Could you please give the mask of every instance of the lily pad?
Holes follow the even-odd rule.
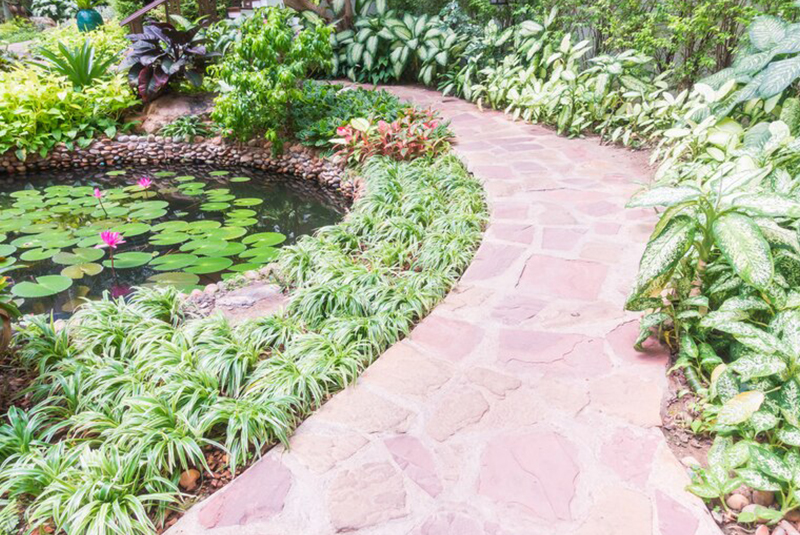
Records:
[[[258,220],[254,218],[235,218],[227,221],[226,224],[230,226],[242,227],[246,227],[254,225],[258,223]]]
[[[125,252],[114,255],[113,267],[116,269],[128,269],[141,266],[146,264],[151,260],[153,256],[151,253],[139,252]],[[109,258],[103,262],[103,266],[108,267],[112,267],[111,259]]]
[[[117,176],[121,176],[127,174],[127,170],[113,170],[115,171],[110,171],[105,174],[108,176],[114,177]]]
[[[230,271],[237,272],[243,272],[255,270],[261,268],[261,264],[253,263],[245,263],[234,265],[228,268]]]
[[[236,177],[233,177],[229,179],[228,178],[229,182],[234,183],[241,183],[250,181],[251,179],[250,177],[240,176]]]
[[[14,296],[25,298],[39,298],[54,295],[68,289],[73,284],[72,279],[62,275],[47,275],[35,278],[36,282],[23,281],[12,286],[11,291]]]
[[[218,252],[223,250],[229,244],[225,241],[220,239],[206,239],[189,242],[184,244],[179,248],[182,252],[192,252],[193,254],[207,256],[215,256]]]
[[[194,264],[198,261],[198,256],[192,254],[178,253],[174,253],[157,257],[151,260],[150,265],[155,271],[171,271],[181,269]]]
[[[199,259],[194,265],[185,269],[185,272],[197,274],[207,274],[220,272],[225,270],[233,264],[233,260],[222,257],[204,257]]]
[[[150,243],[161,246],[175,245],[176,244],[186,242],[191,238],[188,234],[177,232],[173,232],[171,233],[162,233],[151,236]]]
[[[241,198],[243,199],[238,199],[232,202],[235,205],[241,207],[255,206],[263,203],[263,199],[255,198]]]
[[[6,257],[11,255],[16,252],[17,248],[15,246],[11,245],[0,245],[0,257]]]
[[[240,258],[254,258],[269,257],[270,260],[276,257],[280,250],[273,247],[267,246],[262,246],[264,247],[259,247],[248,250],[240,254]]]
[[[209,176],[215,176],[213,177],[224,176],[230,174],[230,172],[229,171],[221,170],[216,170],[218,171],[213,171],[209,173],[208,172]]]
[[[215,256],[226,257],[239,255],[247,249],[247,246],[241,243],[237,242],[227,242],[227,245],[223,249],[219,250],[215,253]]]
[[[243,239],[242,242],[249,245],[252,244],[259,246],[269,246],[281,244],[286,240],[286,236],[284,234],[273,232],[263,232],[250,235]]]
[[[128,223],[115,228],[111,229],[116,232],[120,232],[125,238],[130,238],[144,234],[145,234],[151,230],[151,225],[144,223]]]
[[[133,219],[149,220],[156,219],[162,217],[168,213],[165,209],[150,208],[138,210],[130,213],[129,217]]]
[[[65,267],[61,272],[61,275],[74,279],[82,279],[86,275],[93,276],[98,274],[103,271],[103,266],[96,263],[87,263],[85,264],[78,264]]]
[[[167,272],[151,276],[146,280],[162,285],[174,286],[179,289],[190,287],[194,287],[199,282],[200,278],[198,275],[184,272]]]
[[[102,258],[105,254],[104,250],[96,248],[77,248],[70,252],[61,252],[53,256],[53,262],[58,264],[67,265],[76,265],[80,264],[91,263]]]
[[[204,211],[223,211],[230,207],[230,204],[225,202],[211,202],[209,203],[205,203],[200,206],[200,209]]]
[[[22,253],[20,256],[20,259],[27,262],[32,262],[44,260],[50,258],[59,253],[59,249],[44,249],[39,248],[35,249],[31,249]]]

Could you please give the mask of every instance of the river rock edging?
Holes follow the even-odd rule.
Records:
[[[115,139],[103,138],[94,141],[85,148],[76,147],[71,151],[63,142],[56,145],[46,157],[42,158],[38,154],[30,155],[25,162],[19,161],[12,150],[0,156],[0,175],[12,180],[26,172],[33,171],[133,165],[157,165],[183,163],[202,163],[226,166],[241,166],[295,176],[307,180],[314,180],[324,187],[337,191],[347,198],[354,199],[359,189],[357,180],[348,178],[343,166],[323,157],[316,151],[298,144],[287,144],[280,155],[274,155],[270,144],[266,141],[252,140],[246,144],[230,143],[219,137],[209,138],[198,138],[193,142],[153,135],[118,135]]]

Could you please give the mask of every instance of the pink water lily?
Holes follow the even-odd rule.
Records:
[[[99,188],[95,187],[94,190],[93,196],[98,199],[101,199],[104,195],[102,191]]]
[[[122,235],[118,232],[104,231],[100,233],[100,238],[105,243],[94,246],[97,248],[103,248],[107,247],[113,250],[117,248],[117,246],[125,242]]]
[[[147,177],[143,177],[138,180],[137,185],[144,189],[148,189],[152,184],[152,180]]]

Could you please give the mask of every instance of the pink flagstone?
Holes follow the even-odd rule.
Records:
[[[488,444],[482,458],[480,478],[478,486],[479,493],[510,506],[520,507],[533,516],[549,522],[572,519],[571,503],[576,491],[576,479],[579,473],[574,446],[555,432],[537,432],[527,434],[497,437]]]
[[[471,353],[483,338],[483,333],[481,329],[467,322],[443,318],[435,315],[431,315],[418,325],[411,335],[411,340],[430,350],[438,352],[446,358],[452,361],[457,361]]]
[[[431,496],[435,497],[442,492],[442,485],[437,474],[436,463],[429,450],[415,437],[405,435],[387,439],[384,442],[398,466],[416,483]]]
[[[591,301],[597,299],[608,272],[608,267],[599,263],[576,260],[567,260],[554,257],[535,255],[528,260],[518,285],[520,291],[530,293]]]
[[[271,459],[264,459],[248,470],[237,479],[237,485],[229,487],[226,491],[211,497],[202,507],[199,514],[200,523],[206,528],[216,528],[228,526],[245,525],[266,520],[283,510],[285,500],[292,483],[292,474],[281,462]]]

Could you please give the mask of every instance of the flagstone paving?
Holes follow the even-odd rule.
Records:
[[[476,258],[452,293],[403,341],[390,349],[351,387],[336,396],[298,428],[289,451],[278,446],[233,483],[193,509],[168,533],[231,535],[316,535],[351,531],[365,535],[530,535],[566,533],[581,535],[681,535],[720,534],[701,502],[683,491],[689,477],[669,449],[659,428],[661,403],[666,390],[666,353],[652,345],[642,354],[631,349],[637,332],[637,315],[623,312],[623,304],[654,221],[652,212],[623,208],[630,195],[651,177],[644,154],[600,145],[595,139],[569,140],[541,127],[514,122],[499,112],[481,112],[470,104],[425,89],[401,87],[391,91],[419,105],[436,107],[450,121],[459,141],[454,149],[485,186],[492,218]]]

